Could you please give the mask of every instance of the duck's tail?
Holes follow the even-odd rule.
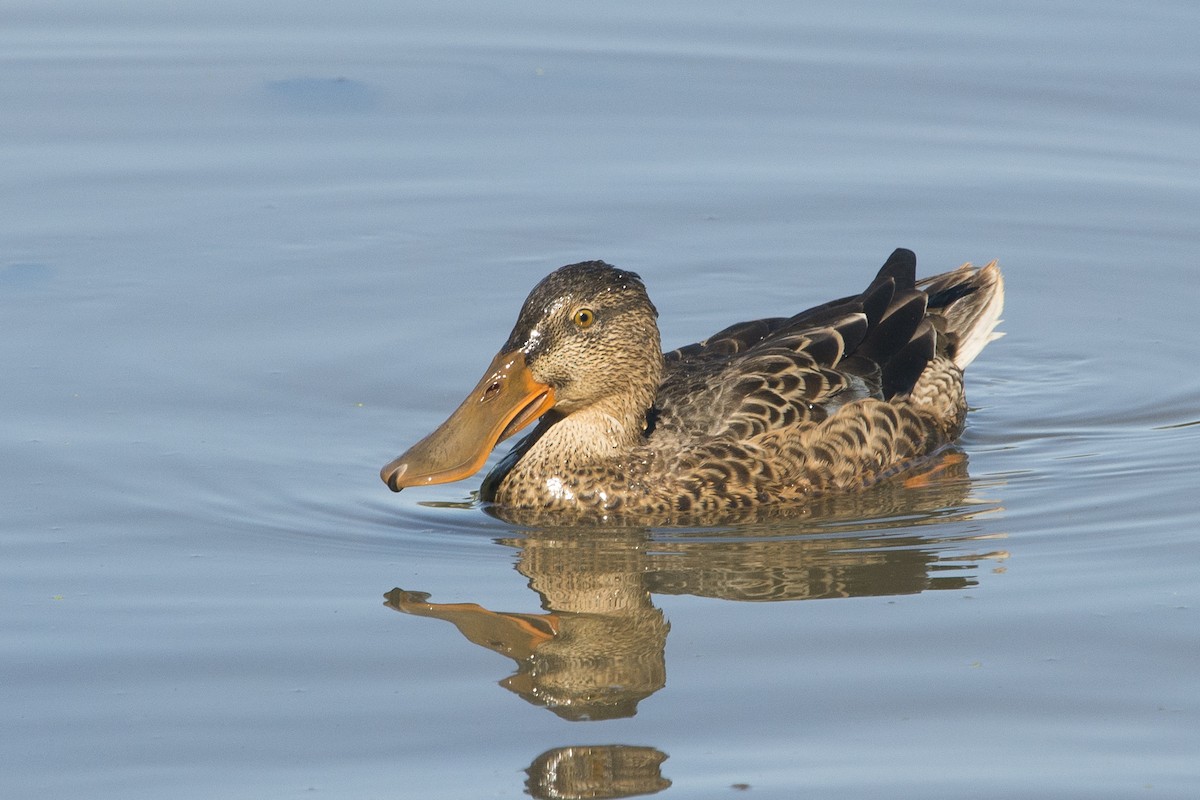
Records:
[[[983,349],[987,343],[1001,337],[1004,333],[996,332],[1004,304],[1004,281],[995,260],[980,269],[967,263],[955,270],[918,281],[917,288],[928,294],[928,315],[938,333],[938,351],[943,352],[961,369],[965,369]]]

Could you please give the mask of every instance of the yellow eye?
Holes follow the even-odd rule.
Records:
[[[575,311],[572,318],[575,325],[582,329],[590,327],[595,322],[595,313],[591,308],[583,307]]]

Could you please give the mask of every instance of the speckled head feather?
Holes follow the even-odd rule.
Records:
[[[561,313],[563,308],[587,302],[618,312],[636,308],[648,309],[652,319],[657,318],[658,312],[648,297],[644,283],[638,274],[617,268],[603,261],[587,261],[561,267],[540,281],[530,293],[523,305],[513,329],[504,346],[504,350],[521,350],[530,354],[545,348],[543,327]]]

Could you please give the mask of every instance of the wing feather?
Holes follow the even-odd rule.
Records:
[[[991,338],[1001,299],[990,306],[974,300],[979,285],[1000,284],[987,271],[973,272],[965,268],[916,282],[915,257],[910,250],[896,249],[864,292],[825,303],[795,315],[742,322],[729,327],[704,340],[664,354],[665,372],[647,428],[654,435],[686,442],[699,438],[748,440],[792,426],[824,420],[845,404],[864,398],[886,399],[911,392],[931,360],[971,337],[974,329],[983,330],[970,341]],[[958,323],[958,318],[984,318],[981,324]]]

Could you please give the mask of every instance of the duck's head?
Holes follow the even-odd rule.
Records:
[[[482,467],[493,447],[551,410],[563,417],[594,407],[610,415],[644,415],[652,403],[662,372],[662,356],[655,309],[639,276],[596,260],[562,267],[543,279],[526,299],[512,333],[477,385],[445,423],[381,470],[381,477],[394,492],[410,486],[450,482],[470,476]]]

